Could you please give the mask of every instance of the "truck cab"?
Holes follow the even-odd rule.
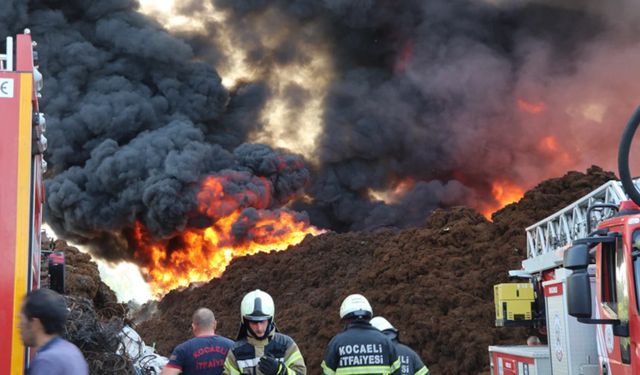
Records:
[[[599,361],[602,374],[636,374],[640,372],[640,349],[637,342],[640,337],[640,308],[639,304],[640,280],[640,207],[631,201],[621,202],[618,214],[601,222],[592,236],[575,241],[573,246],[567,250],[564,256],[564,266],[573,272],[569,277],[567,290],[569,315],[577,318],[580,323],[595,325]],[[590,266],[595,268],[595,273],[592,277],[588,271]],[[595,285],[595,292],[591,291],[591,285]]]
[[[604,374],[623,375],[640,374],[640,179],[632,179],[629,166],[629,157],[632,140],[640,123],[640,106],[634,113],[624,129],[618,152],[619,181],[610,181],[557,212],[527,228],[527,259],[523,260],[521,270],[509,271],[512,276],[526,277],[534,290],[534,301],[531,314],[518,314],[529,318],[514,319],[508,312],[510,305],[523,307],[522,297],[507,301],[496,298],[496,311],[502,310],[502,325],[524,325],[544,329],[549,343],[534,362],[530,351],[520,350],[520,356],[510,361],[514,347],[489,346],[492,374],[564,374],[589,375]]]

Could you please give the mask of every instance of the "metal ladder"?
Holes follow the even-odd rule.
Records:
[[[620,181],[611,180],[575,202],[550,216],[526,228],[527,244],[527,258],[523,263],[524,270],[528,273],[533,273],[556,267],[562,262],[562,252],[569,247],[574,240],[588,235],[587,222],[587,211],[589,206],[598,203],[606,203],[618,205],[622,201],[629,199],[623,189]],[[591,221],[593,226],[614,214],[614,210],[606,208],[601,210],[591,210]],[[634,185],[640,189],[640,178],[634,180]]]

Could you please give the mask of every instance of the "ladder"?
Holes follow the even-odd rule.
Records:
[[[526,228],[527,246],[527,258],[523,263],[524,270],[530,274],[557,267],[562,264],[563,251],[569,247],[574,240],[585,237],[589,234],[587,226],[587,209],[594,204],[612,204],[619,205],[621,201],[629,199],[622,186],[620,181],[613,180],[604,184],[575,202],[550,216]],[[591,215],[592,231],[599,222],[613,215],[615,211],[608,208],[598,210],[592,210]],[[640,189],[640,178],[634,180],[634,185]]]

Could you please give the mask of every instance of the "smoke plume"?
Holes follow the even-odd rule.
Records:
[[[244,202],[255,202],[254,208],[277,208],[306,193],[289,207],[309,214],[312,224],[336,230],[418,226],[434,208],[464,204],[479,208],[498,203],[494,191],[497,181],[528,188],[544,178],[593,164],[612,168],[619,133],[640,92],[634,78],[640,58],[637,24],[624,15],[638,14],[640,6],[630,0],[612,2],[461,0],[192,0],[175,6],[175,14],[201,23],[201,28],[166,31],[158,21],[140,13],[136,0],[32,0],[28,2],[9,0],[0,4],[0,32],[9,36],[29,26],[36,41],[45,82],[41,106],[47,115],[49,141],[46,220],[62,236],[91,246],[98,254],[110,259],[131,258],[126,235],[138,221],[156,238],[166,238],[198,223],[197,193],[205,176],[227,176],[225,191],[246,194]],[[240,61],[250,72],[226,87],[221,82],[235,74],[238,51],[243,53]],[[254,213],[250,210],[234,230],[243,234]],[[263,145],[254,141],[280,146],[285,141],[290,150]]]

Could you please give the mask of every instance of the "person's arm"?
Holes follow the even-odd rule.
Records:
[[[160,375],[176,375],[181,373],[183,368],[185,355],[184,349],[180,344],[174,350],[169,358],[169,361],[161,371]]]
[[[168,363],[162,370],[160,374],[161,375],[177,375],[181,373],[182,371],[182,370],[177,368],[171,367],[170,368]]]
[[[237,364],[237,361],[234,354],[232,350],[229,350],[226,357],[224,364],[223,373],[223,375],[240,375],[240,371]]]
[[[325,375],[335,375],[337,367],[337,359],[336,352],[334,349],[334,338],[329,343],[326,349],[324,359],[321,364],[322,372]]]
[[[401,375],[401,362],[396,350],[395,346],[392,344],[390,340],[388,342],[389,346],[390,362],[389,373],[393,375]]]
[[[419,355],[414,351],[413,352],[413,367],[415,371],[414,375],[429,375],[429,371],[428,367],[424,364]]]
[[[301,353],[296,343],[294,342],[286,351],[284,357],[284,363],[287,368],[287,375],[306,375],[307,371],[305,363]]]

